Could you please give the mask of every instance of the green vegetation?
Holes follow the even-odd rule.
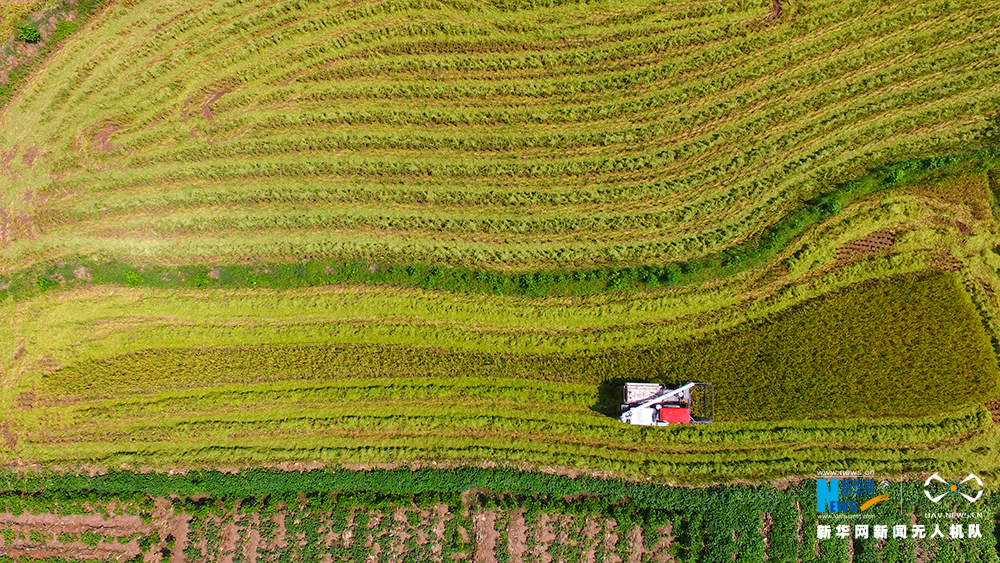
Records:
[[[196,290],[188,297],[132,289],[142,300],[121,302],[141,324],[124,323],[108,294],[24,311],[49,328],[48,350],[37,352],[50,359],[65,357],[68,364],[34,379],[22,378],[10,411],[17,421],[17,456],[61,465],[83,459],[107,465],[258,464],[280,459],[308,462],[403,462],[414,459],[566,466],[683,482],[777,478],[842,456],[844,450],[884,471],[920,471],[928,456],[942,464],[966,463],[989,475],[998,436],[978,397],[995,395],[998,378],[990,343],[954,275],[855,285],[733,332],[669,345],[566,355],[567,342],[583,338],[582,350],[592,349],[596,335],[567,333],[545,345],[537,339],[550,330],[532,313],[523,319],[494,317],[490,331],[464,341],[453,339],[481,314],[464,313],[453,300],[432,299],[427,318],[457,325],[436,334],[419,329],[422,344],[401,339],[424,324],[417,318],[401,324],[388,293],[375,291],[348,299],[342,326],[323,293],[302,294],[303,303],[283,301],[289,316],[249,294],[225,310],[206,311],[196,301],[216,298]],[[623,379],[677,382],[693,377],[716,384],[719,422],[709,426],[671,429],[630,427],[615,420]],[[622,328],[605,312],[593,312],[608,324],[608,342],[619,341]],[[357,332],[358,318],[370,325],[386,318],[385,332]],[[301,312],[316,309],[315,344],[282,344],[308,341],[311,321]],[[196,316],[244,321],[224,329]],[[497,354],[492,340],[506,342],[509,353]],[[538,335],[525,334],[524,321],[534,324]],[[963,374],[963,387],[954,389],[955,374]],[[113,355],[113,348],[145,350]],[[69,310],[77,321],[66,324]],[[201,323],[209,330],[191,332]]]
[[[68,21],[63,22],[59,22],[56,26],[53,38],[53,42],[58,42],[76,32],[80,28],[76,22]]]
[[[683,561],[721,563],[735,560],[790,562],[846,561],[852,549],[857,561],[912,561],[919,552],[925,561],[997,563],[993,522],[996,501],[989,495],[976,509],[983,515],[965,519],[962,526],[976,525],[983,537],[952,540],[910,537],[879,542],[874,538],[816,540],[815,481],[807,480],[784,488],[742,486],[687,489],[584,477],[573,478],[501,469],[449,469],[286,472],[254,469],[234,475],[195,471],[185,475],[139,474],[121,471],[90,477],[67,474],[3,475],[8,494],[0,496],[0,507],[11,513],[51,514],[56,505],[70,504],[74,514],[81,513],[83,503],[102,511],[113,505],[116,514],[127,512],[149,517],[141,532],[117,537],[118,543],[136,538],[141,547],[167,556],[181,550],[189,561],[218,561],[253,548],[259,557],[277,561],[319,561],[328,553],[336,561],[356,561],[391,549],[405,560],[471,560],[473,551],[501,562],[518,554],[529,560],[551,557],[570,562],[588,561],[587,552],[604,561],[636,554]],[[934,505],[924,497],[920,483],[891,483],[878,489],[893,496],[894,503],[883,503],[870,513],[877,525],[911,524],[911,517],[928,526],[949,524],[947,519],[927,519],[926,513],[962,509],[948,502]],[[190,519],[186,537],[173,538],[173,519]],[[153,497],[170,505],[166,516],[154,516]],[[96,545],[101,536],[91,533],[87,545]]]
[[[18,39],[28,43],[36,43],[42,40],[42,36],[37,29],[29,25],[22,25],[18,27]]]
[[[74,4],[80,18],[27,23],[51,41],[31,49],[43,64],[0,112],[0,404],[4,410],[2,459],[65,465],[217,467],[283,463],[495,463],[518,467],[557,466],[672,482],[709,483],[785,478],[848,459],[893,476],[941,467],[1000,477],[1000,432],[982,404],[999,393],[1000,307],[995,172],[1000,166],[999,16],[970,0],[883,5],[860,1],[795,4],[768,21],[766,1],[677,4],[645,0],[609,0],[599,3],[304,0],[134,0],[112,3],[84,25],[98,0]],[[720,422],[703,428],[633,428],[614,420],[622,380],[714,383]],[[759,559],[758,515],[696,516],[709,528],[742,531],[731,545],[715,544],[692,522],[676,553],[687,560]],[[212,500],[191,509],[206,543],[217,540],[201,513],[217,510]]]
[[[43,377],[41,390],[45,396],[124,397],[165,392],[178,388],[205,389],[213,395],[221,384],[283,383],[306,380],[317,386],[358,385],[365,392],[372,383],[340,378],[353,376],[442,377],[457,374],[495,389],[496,396],[506,396],[511,403],[531,399],[541,381],[568,380],[584,404],[602,382],[611,388],[610,399],[603,397],[603,410],[611,414],[620,401],[618,381],[650,379],[672,384],[694,377],[715,383],[720,420],[778,420],[808,417],[861,416],[873,411],[886,415],[909,415],[952,410],[980,402],[979,397],[1000,394],[999,377],[988,337],[984,334],[972,303],[965,299],[953,275],[923,279],[908,278],[854,286],[792,310],[707,340],[693,340],[675,346],[611,350],[601,355],[522,354],[451,351],[428,347],[328,346],[206,347],[152,350],[77,363]],[[411,388],[385,391],[415,400],[425,394],[416,387],[428,384],[422,379]],[[358,406],[359,401],[375,404],[386,397],[372,390],[372,398],[353,396],[342,401]],[[544,393],[532,400],[542,409],[548,401],[562,402]],[[504,389],[499,378],[525,379]],[[962,389],[954,389],[955,373],[964,375]],[[251,394],[239,393],[250,400],[267,395],[263,390]],[[471,390],[463,387],[463,396],[471,400]]]

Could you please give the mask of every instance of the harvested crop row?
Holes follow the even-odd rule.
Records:
[[[33,242],[18,232],[3,253],[8,261],[54,248],[188,261],[233,253],[252,258],[378,253],[395,244],[386,232],[396,228],[437,249],[419,258],[468,264],[499,260],[510,265],[648,263],[656,257],[687,257],[720,250],[767,226],[777,215],[816,193],[817,178],[842,179],[872,164],[963,147],[985,132],[998,100],[994,88],[999,41],[991,18],[972,18],[973,4],[916,6],[894,11],[828,3],[771,26],[747,26],[758,10],[735,4],[691,14],[641,2],[618,14],[578,7],[538,8],[526,20],[487,4],[444,10],[417,4],[382,2],[348,8],[335,2],[236,4],[219,1],[192,10],[184,1],[148,11],[110,8],[87,36],[63,51],[5,114],[7,136],[0,143],[16,152],[45,146],[30,166],[14,164],[0,181],[9,199],[28,198],[27,210],[40,218]],[[233,204],[277,189],[283,198],[287,183],[322,192],[335,185],[344,200],[400,202],[418,191],[425,202],[421,217],[441,213],[458,217],[455,222],[420,226],[407,222],[380,227],[347,205],[343,222],[365,226],[354,230],[278,208],[263,219],[235,215],[193,225],[184,213],[214,210],[200,195],[186,198],[187,209],[162,206],[109,230],[101,201],[126,191],[147,196],[175,185],[240,182],[220,203]],[[608,214],[598,222],[539,224],[532,208],[497,203],[522,200],[527,187],[546,198],[577,199],[578,217]],[[451,201],[471,185],[492,194],[483,214],[504,208],[505,222],[489,227],[490,237],[469,237],[482,223]],[[245,230],[265,230],[267,239],[311,235],[313,240],[276,249],[241,242]],[[87,215],[67,214],[66,204],[84,195],[95,204]],[[194,244],[178,244],[176,234],[189,231],[216,235]],[[517,249],[505,234],[538,234]],[[387,50],[379,60],[357,58],[375,47]],[[313,208],[327,203],[323,197],[297,200]],[[623,237],[643,242],[619,251]],[[29,115],[35,124],[27,134],[20,124]],[[660,227],[647,228],[650,217],[662,219]],[[227,44],[225,57],[208,55]]]
[[[576,382],[598,382],[613,378],[662,378],[675,381],[697,377],[733,386],[720,392],[720,407],[727,417],[750,411],[742,405],[756,405],[763,418],[794,412],[795,406],[769,394],[761,378],[799,387],[812,378],[827,379],[825,370],[840,365],[868,381],[897,381],[886,392],[901,399],[907,395],[905,374],[920,373],[925,386],[945,385],[959,375],[984,393],[991,393],[990,347],[972,306],[953,276],[856,285],[781,314],[771,324],[764,321],[789,305],[771,297],[752,307],[733,299],[733,328],[721,330],[725,320],[714,307],[698,299],[650,297],[640,301],[595,300],[590,306],[565,308],[566,299],[556,299],[520,310],[508,308],[516,299],[498,297],[491,306],[466,297],[364,288],[301,291],[292,293],[243,291],[221,305],[216,292],[168,292],[91,290],[8,309],[20,327],[7,335],[14,356],[17,342],[29,342],[31,357],[68,367],[66,385],[90,372],[114,374],[114,364],[141,361],[126,355],[132,351],[214,346],[257,348],[269,346],[289,347],[276,355],[299,372],[331,370],[344,374],[355,364],[378,373],[417,370],[424,360],[433,373],[485,374],[497,368],[512,374],[571,374]],[[805,413],[821,407],[821,390],[795,387],[808,402]],[[391,348],[360,365],[351,356],[384,346]],[[397,346],[438,349],[392,359]],[[779,365],[761,363],[783,347],[792,347]],[[869,392],[850,384],[836,394],[845,398]],[[911,412],[913,397],[891,407],[896,412]],[[759,324],[740,326],[753,308]],[[799,288],[784,298],[798,301],[807,296]],[[693,332],[679,342],[678,326],[686,326]],[[43,343],[30,336],[35,329],[50,336]],[[664,312],[672,309],[676,319],[663,323]],[[929,401],[949,402],[950,391]],[[697,329],[710,321],[718,332]],[[847,400],[836,411],[854,411]],[[336,345],[367,345],[354,351]],[[812,291],[821,294],[833,288],[819,286]],[[239,372],[242,359],[229,363]],[[830,330],[836,330],[837,340],[829,341]],[[112,362],[102,368],[92,362]]]
[[[712,477],[753,478],[801,472],[804,465],[850,455],[894,473],[917,450],[943,463],[959,454],[971,463],[990,458],[991,419],[976,398],[996,394],[998,378],[991,348],[954,275],[856,285],[715,338],[665,346],[632,346],[594,353],[594,342],[619,343],[631,331],[611,324],[603,334],[569,333],[554,337],[569,322],[587,322],[582,309],[563,309],[556,301],[506,318],[500,305],[492,328],[471,338],[462,326],[483,316],[479,301],[460,296],[427,296],[416,300],[412,291],[374,292],[361,288],[254,296],[251,291],[222,305],[212,291],[163,294],[120,290],[117,299],[106,291],[24,304],[18,314],[46,327],[47,343],[11,336],[34,350],[14,353],[11,372],[21,374],[8,404],[17,422],[12,455],[62,464],[85,458],[108,464],[133,463],[177,464],[192,458],[207,464],[256,463],[271,459],[332,463],[391,462],[434,458],[466,463],[486,459],[698,480],[710,465]],[[623,380],[708,381],[716,385],[719,422],[709,426],[669,429],[628,427],[615,420]],[[638,303],[612,301],[592,307],[594,318],[641,313]],[[648,314],[662,314],[663,298],[651,301]],[[937,418],[899,418],[926,414],[929,410],[951,413]],[[591,352],[567,355],[568,341]],[[521,352],[495,353],[521,342]],[[893,416],[880,424],[863,418]],[[872,440],[885,446],[864,452]],[[819,415],[837,422],[810,420]]]

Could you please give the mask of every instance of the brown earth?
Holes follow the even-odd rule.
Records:
[[[874,232],[866,236],[851,242],[837,249],[835,255],[835,259],[838,264],[842,264],[858,259],[890,253],[893,248],[895,240],[895,231],[888,229]]]
[[[214,113],[212,108],[212,104],[219,100],[221,97],[230,92],[230,90],[218,90],[210,93],[201,106],[202,113],[202,117],[211,124],[214,122]]]
[[[0,245],[6,246],[12,244],[12,219],[3,206],[0,206]]]
[[[539,515],[536,534],[535,533],[536,540],[534,548],[532,551],[535,557],[544,563],[551,563],[552,559],[549,553],[550,546],[553,541],[557,539],[557,536],[553,534],[550,515],[544,513]]]
[[[985,404],[986,407],[990,412],[995,423],[1000,423],[1000,398],[996,398],[991,400]]]
[[[14,144],[14,146],[4,151],[0,152],[0,174],[10,177],[14,175],[14,171],[11,169],[10,165],[18,151],[18,146]]]
[[[127,561],[139,555],[140,549],[135,542],[122,546],[118,544],[102,544],[92,547],[79,542],[64,545],[57,542],[50,541],[42,545],[27,543],[23,545],[13,544],[0,547],[0,554],[15,560],[21,561],[23,557],[34,559],[81,560]]]
[[[803,541],[803,532],[804,518],[801,505],[797,500],[794,504],[797,513],[796,522],[796,538],[800,545]]]
[[[100,514],[76,515],[59,516],[54,514],[34,514],[28,512],[15,516],[9,513],[0,513],[0,528],[12,528],[16,531],[37,530],[47,527],[52,527],[66,533],[81,533],[88,530],[105,535],[126,535],[136,533],[147,533],[152,530],[152,526],[143,524],[138,516],[128,515],[115,515],[107,518]]]
[[[628,563],[642,563],[644,556],[653,552],[646,549],[643,536],[643,530],[639,527],[634,527],[627,535],[627,539],[630,547],[629,552]]]
[[[15,398],[15,403],[18,409],[33,409],[38,402],[39,398],[37,394],[33,391],[30,391],[18,394]]]
[[[121,147],[111,142],[111,134],[120,129],[116,124],[109,123],[95,135],[96,149],[97,151],[106,153],[118,151]]]
[[[40,152],[39,147],[32,145],[26,149],[22,156],[22,160],[25,166],[30,169],[33,168],[33,165],[37,158]]]
[[[5,444],[8,449],[14,450],[18,444],[18,439],[16,434],[12,428],[10,421],[4,421],[0,427],[0,433],[2,436]]]
[[[28,240],[35,240],[38,235],[32,215],[25,213],[18,213],[13,216],[13,224],[17,230],[15,232]]]
[[[473,553],[473,563],[496,563],[495,551],[500,534],[496,531],[496,513],[489,510],[489,512],[478,513],[473,516],[473,531],[475,539],[475,549]]]
[[[58,541],[59,533],[78,534],[89,531],[103,537],[126,537],[136,533],[148,534],[155,528],[155,524],[144,525],[138,516],[124,515],[105,517],[99,514],[58,516],[54,514],[33,514],[28,512],[15,516],[9,513],[0,513],[0,528],[13,530],[17,538],[11,542],[0,540],[0,554],[14,559],[25,556],[36,559],[47,558],[114,560],[119,561],[133,559],[141,553],[136,539],[124,544],[116,541],[109,543],[103,541],[95,546],[90,546],[79,541],[65,543]],[[41,533],[45,538],[41,543],[24,538],[32,532]]]
[[[248,539],[244,549],[244,556],[248,563],[257,563],[258,554],[258,550],[260,543],[260,534],[257,528],[260,522],[258,514],[252,514],[250,520],[250,530],[247,537]]]
[[[583,536],[588,543],[588,547],[583,553],[582,559],[584,563],[595,563],[597,550],[600,544],[600,534],[602,530],[602,526],[598,520],[592,516],[588,516],[585,522],[583,530]]]
[[[571,527],[578,529],[576,525],[577,517],[570,515],[562,515],[554,518],[556,521],[561,521],[558,532],[556,535],[556,542],[561,545],[573,548],[573,551],[579,551],[581,544],[579,541],[571,538],[568,529]]]
[[[397,507],[393,510],[392,519],[396,524],[389,532],[390,541],[389,547],[393,556],[398,559],[404,557],[407,551],[406,546],[406,541],[414,537],[414,536],[407,532],[409,525],[406,508]],[[424,533],[423,542],[417,540],[417,545],[426,545],[427,541]],[[413,531],[418,531],[415,527]]]
[[[176,542],[175,547],[170,559],[170,563],[185,563],[185,559],[184,552],[188,546],[190,528],[189,523],[193,517],[186,514],[180,514],[170,519],[167,531],[168,536],[175,538]]]
[[[947,248],[940,248],[931,252],[930,257],[930,263],[931,267],[943,272],[953,272],[962,269],[964,265],[961,261],[955,258]]]
[[[35,214],[32,210],[36,209],[45,203],[45,199],[39,196],[31,189],[26,189],[21,192],[19,199],[27,210],[18,212],[14,214],[10,217],[10,222],[9,235],[11,239],[21,238],[29,240],[33,240],[37,238],[38,234],[38,226],[35,219]]]
[[[563,559],[554,557],[555,550],[581,553],[581,560],[592,563],[598,560],[617,563],[670,562],[671,528],[620,530],[616,522],[601,515],[580,516],[561,513],[540,513],[530,526],[525,523],[525,510],[486,510],[473,503],[470,514],[461,516],[469,506],[453,508],[443,504],[422,508],[412,504],[372,509],[358,506],[338,515],[327,512],[315,513],[302,501],[287,506],[280,502],[275,514],[263,519],[251,508],[236,506],[222,513],[206,514],[191,526],[192,516],[176,512],[178,498],[155,498],[146,523],[139,516],[127,515],[129,506],[112,503],[98,507],[111,517],[96,514],[61,516],[53,514],[0,515],[0,528],[16,532],[19,538],[7,545],[0,543],[0,555],[110,561],[129,560],[139,556],[144,563],[194,563],[183,552],[191,546],[198,555],[194,559],[207,563],[262,562],[276,560],[275,548],[291,548],[292,560],[308,545],[305,533],[294,527],[305,518],[317,518],[317,544],[335,550],[363,547],[369,561],[387,563],[418,560],[433,563],[453,561],[495,562],[505,551],[511,562],[533,561],[559,563]],[[449,547],[448,522],[456,518],[471,523],[471,535],[461,526],[451,525],[468,546],[452,545],[450,557],[444,557],[444,549]],[[58,543],[59,533],[81,534],[89,530],[103,539],[94,547],[79,542]],[[125,539],[134,534],[148,535],[155,531],[161,539],[146,553],[140,554],[139,539]],[[340,561],[329,553],[316,556],[315,560]],[[502,530],[507,529],[507,542],[500,542]],[[624,547],[625,562],[617,552]],[[96,510],[85,505],[83,510]],[[39,542],[38,533],[45,535]]]
[[[657,530],[660,538],[653,550],[653,563],[674,563],[674,559],[670,552],[670,548],[673,543],[673,525],[669,521],[666,525]]]
[[[616,554],[616,549],[620,536],[614,532],[618,525],[617,521],[609,519],[604,522],[604,527],[603,548],[604,546],[603,560],[607,563],[622,563],[621,558]]]
[[[770,13],[765,17],[765,21],[772,21],[781,16],[782,8],[780,0],[772,0]]]
[[[523,563],[526,546],[526,527],[523,509],[519,509],[511,515],[508,525],[508,552],[511,563]],[[591,559],[590,563],[593,563]]]

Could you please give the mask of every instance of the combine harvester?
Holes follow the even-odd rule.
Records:
[[[702,424],[714,421],[714,388],[710,383],[692,382],[675,389],[669,389],[663,385],[651,383],[626,383],[624,389],[624,402],[621,406],[622,413],[619,420],[633,425],[656,426],[665,426],[673,424]]]

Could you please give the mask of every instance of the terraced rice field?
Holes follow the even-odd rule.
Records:
[[[1000,102],[997,91],[1000,19],[976,2],[875,5],[862,2],[818,2],[789,8],[776,22],[762,22],[770,7],[762,2],[611,2],[598,7],[575,3],[535,9],[481,3],[288,1],[280,2],[175,0],[112,5],[38,73],[4,114],[5,194],[9,268],[72,252],[179,261],[234,261],[336,255],[391,262],[414,261],[525,269],[659,262],[694,257],[745,239],[829,185],[886,162],[962,150],[982,144]]]
[[[279,460],[324,464],[434,460],[456,463],[502,462],[531,467],[554,466],[687,483],[777,477],[814,471],[814,464],[841,460],[847,448],[853,457],[890,474],[921,470],[931,460],[946,468],[961,463],[991,474],[1000,444],[989,413],[976,403],[997,391],[990,341],[970,338],[983,326],[953,274],[850,287],[785,313],[781,319],[714,337],[668,345],[656,344],[673,326],[636,320],[635,302],[594,304],[588,313],[606,326],[596,332],[579,317],[585,309],[564,307],[562,299],[513,310],[460,296],[438,295],[415,307],[415,292],[365,288],[291,291],[96,289],[49,293],[5,308],[18,328],[6,341],[22,346],[10,352],[24,371],[9,399],[6,447],[19,458],[67,464],[82,460],[104,466],[214,466],[267,464]],[[648,378],[675,383],[693,372],[717,385],[718,422],[703,428],[632,428],[615,420],[623,380]],[[964,374],[961,390],[955,389],[955,374]],[[620,347],[623,338],[643,346]],[[44,359],[31,362],[29,348]]]
[[[2,459],[64,464],[207,467],[285,462],[323,463],[492,462],[528,467],[553,466],[674,482],[724,482],[806,474],[846,455],[893,475],[939,466],[996,475],[1000,435],[982,403],[1000,394],[997,355],[1000,273],[993,170],[1000,169],[999,13],[974,2],[794,2],[774,14],[764,1],[555,3],[408,1],[111,0],[34,71],[0,114],[0,396],[4,410]],[[637,379],[677,383],[700,379],[716,384],[719,423],[699,428],[637,430],[614,420],[619,383]]]

